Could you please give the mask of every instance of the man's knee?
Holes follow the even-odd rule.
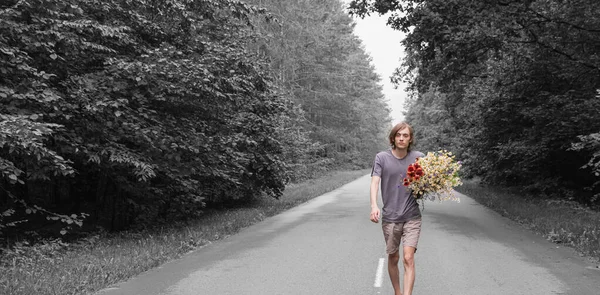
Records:
[[[403,257],[403,261],[404,265],[410,266],[414,265],[414,253],[404,253]]]
[[[397,251],[391,254],[388,254],[388,261],[393,264],[397,264],[398,263],[400,258],[399,251]]]
[[[402,260],[406,266],[411,266],[415,264],[415,251],[416,249],[412,247],[404,247],[403,255]]]

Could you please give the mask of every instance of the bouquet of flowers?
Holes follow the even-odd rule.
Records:
[[[427,198],[433,200],[437,197],[440,201],[447,200],[461,201],[452,192],[452,188],[462,184],[458,174],[461,165],[460,161],[456,162],[452,153],[444,150],[436,152],[428,152],[425,157],[416,159],[415,163],[409,165],[407,169],[406,176],[403,180],[403,185],[411,189],[415,198],[419,199],[423,199]]]

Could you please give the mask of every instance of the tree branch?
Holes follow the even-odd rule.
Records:
[[[522,24],[520,25],[530,34],[533,39],[532,41],[534,42],[543,48],[547,49],[559,55],[561,55],[565,57],[570,60],[580,64],[586,67],[596,70],[600,70],[600,69],[597,65],[591,64],[582,60],[578,59],[573,55],[560,50],[555,47],[552,46],[547,44],[540,40],[539,36],[532,30],[526,26]]]
[[[585,31],[595,33],[600,33],[600,29],[588,29],[578,25],[561,20],[556,20],[546,16],[532,9],[529,10],[539,17],[549,22],[555,22],[553,23],[563,24],[575,29],[582,30],[580,31]]]

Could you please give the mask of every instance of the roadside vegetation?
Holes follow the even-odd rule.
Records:
[[[388,25],[406,34],[402,42],[407,54],[392,79],[407,82],[409,95],[406,105],[406,119],[414,126],[419,150],[435,151],[445,149],[453,152],[463,164],[463,177],[479,177],[485,185],[466,184],[458,189],[497,211],[518,221],[558,243],[572,245],[586,255],[599,258],[599,213],[593,209],[600,207],[600,73],[600,19],[593,13],[600,10],[600,2],[596,0],[565,1],[553,0],[507,1],[435,0],[351,0],[350,12],[358,17],[376,13],[389,15]]]
[[[369,173],[369,169],[361,170],[332,172],[315,179],[289,185],[279,200],[268,197],[261,198],[252,203],[239,208],[219,209],[210,209],[200,218],[192,222],[165,225],[142,230],[126,231],[115,233],[99,232],[71,243],[62,241],[58,239],[46,241],[33,246],[20,243],[4,253],[0,263],[0,294],[23,295],[56,294],[89,294],[125,280],[203,246],[239,232],[240,230],[339,187]]]
[[[0,3],[0,245],[26,232],[33,236],[62,236],[101,227],[109,231],[118,231],[153,222],[201,217],[206,209],[250,202],[265,195],[279,199],[287,183],[304,181],[326,171],[363,169],[369,166],[373,155],[385,145],[384,136],[390,121],[379,77],[360,41],[353,33],[353,19],[344,11],[340,0],[290,2],[221,0],[175,1],[11,0]]]
[[[393,78],[397,81],[407,81],[410,94],[406,107],[406,119],[416,128],[418,149],[433,151],[443,149],[452,151],[463,164],[463,171],[470,176],[481,177],[485,183],[512,188],[537,198],[552,200],[574,201],[587,206],[600,205],[600,66],[600,19],[593,13],[600,10],[600,0],[567,1],[551,0],[509,1],[433,0],[376,0],[372,1],[352,0],[351,12],[361,16],[371,13],[388,14],[390,26],[407,34],[403,40],[406,56]]]
[[[578,202],[560,199],[547,199],[534,196],[515,189],[508,189],[504,187],[485,185],[473,180],[468,180],[461,186],[457,187],[457,191],[461,192],[502,215],[543,236],[549,241],[574,248],[583,256],[587,257],[596,262],[600,262],[600,211],[582,205]]]

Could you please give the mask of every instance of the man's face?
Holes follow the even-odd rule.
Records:
[[[410,136],[410,132],[408,128],[405,128],[398,131],[395,136],[395,144],[396,148],[403,149],[407,149],[411,140]]]

